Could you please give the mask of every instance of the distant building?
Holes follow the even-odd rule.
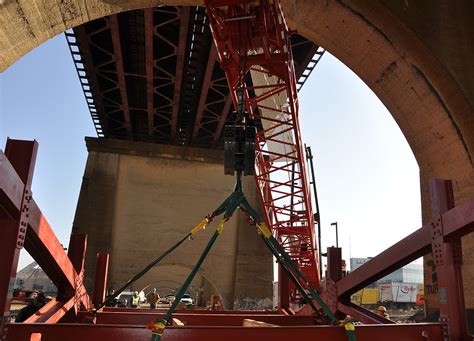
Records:
[[[17,272],[17,274],[14,289],[20,289],[28,291],[35,290],[43,292],[50,295],[57,293],[57,289],[52,282],[41,268],[35,261]]]
[[[423,264],[416,264],[412,263],[404,266],[388,275],[380,279],[374,284],[383,283],[416,283],[420,284],[424,283],[423,280]],[[350,258],[350,267],[351,271],[353,271],[364,264],[373,258],[369,257],[367,258]]]

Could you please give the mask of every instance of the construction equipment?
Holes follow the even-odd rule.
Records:
[[[210,0],[205,1],[211,29],[221,67],[225,72],[240,126],[249,122],[253,134],[253,122],[257,122],[256,147],[257,151],[255,173],[266,222],[272,232],[313,287],[319,289],[319,281],[318,256],[314,232],[315,224],[306,172],[304,146],[302,142],[299,121],[297,88],[290,43],[290,31],[285,21],[279,1],[257,0]],[[282,293],[282,296],[296,297],[296,289],[293,285],[292,292]],[[227,133],[226,135],[226,151],[233,155],[234,143],[227,148]],[[226,166],[226,174],[230,174]]]

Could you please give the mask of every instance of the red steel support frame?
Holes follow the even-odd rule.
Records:
[[[23,246],[45,272],[51,280],[59,289],[58,297],[50,302],[30,318],[27,322],[38,322],[55,323],[73,307],[76,313],[79,309],[90,309],[90,299],[82,283],[83,273],[83,263],[86,244],[86,236],[78,234],[72,234],[68,257],[45,218],[32,198],[29,190],[31,183],[35,159],[38,146],[37,141],[8,140],[4,153],[0,151],[0,205],[3,209],[0,224],[1,236],[0,240],[1,264],[3,269],[9,269],[0,275],[0,300],[2,307],[3,333],[9,328],[9,311],[13,287],[17,269],[19,251]]]
[[[266,327],[220,326],[209,327],[194,326],[175,327],[171,326],[166,328],[166,333],[162,338],[166,340],[182,340],[191,341],[214,340],[239,341],[286,340],[316,341],[337,340],[348,340],[343,327],[335,326],[322,326],[318,327],[310,326]],[[10,327],[9,336],[12,340],[29,340],[32,333],[38,333],[45,336],[43,340],[65,340],[65,334],[68,341],[100,340],[108,341],[119,340],[146,340],[150,338],[150,330],[141,325],[65,324],[14,324]],[[422,340],[443,341],[441,324],[421,324],[401,325],[397,324],[389,325],[356,326],[356,335],[358,340],[371,341],[417,341]]]
[[[28,225],[25,238],[25,247],[59,288],[59,295],[22,324],[7,324],[4,330],[7,340],[19,340],[43,337],[50,340],[62,339],[67,334],[69,340],[82,340],[86,338],[112,340],[118,337],[124,339],[150,336],[144,325],[163,311],[159,309],[139,311],[125,308],[105,308],[96,319],[96,324],[56,324],[69,311],[73,311],[80,306],[81,310],[73,321],[84,321],[89,314],[89,298],[82,284],[83,262],[86,243],[86,236],[78,234],[72,234],[68,255],[64,251],[33,200],[29,198]],[[434,218],[432,223],[427,224],[346,277],[340,278],[340,249],[328,250],[330,259],[328,274],[336,289],[336,310],[365,322],[385,322],[381,317],[350,304],[350,294],[374,280],[429,251],[430,248],[444,250],[435,245],[439,242],[431,236],[442,237],[439,241],[442,245],[455,242],[462,236],[474,230],[474,198],[447,211],[452,205],[450,193],[450,183],[437,180],[431,182]],[[313,316],[288,315],[283,312],[200,312],[176,311],[176,317],[188,322],[187,327],[169,328],[165,337],[192,340],[225,338],[229,340],[257,340],[283,337],[289,333],[295,338],[303,340],[346,339],[343,328],[334,326],[313,326]],[[466,339],[462,326],[464,319],[462,302],[457,295],[461,293],[459,283],[449,283],[445,278],[438,282],[446,285],[446,304],[441,306],[441,317],[446,319],[448,330],[440,324],[391,325],[357,326],[356,335],[365,340],[379,340],[382,336],[386,341],[397,340],[417,340],[427,337],[431,340],[443,340],[446,331],[453,340]],[[2,219],[2,232],[5,236],[10,231],[3,228],[6,220],[16,221],[18,227],[25,185],[6,156],[0,152],[0,202],[3,208],[2,215],[8,214],[8,219]],[[95,304],[104,300],[106,286],[108,255],[99,255],[95,288]],[[282,326],[275,328],[242,328],[241,323],[246,317]],[[26,160],[33,155],[8,147],[8,154],[17,167],[19,160]],[[438,276],[452,275],[460,278],[458,264],[443,271],[442,264],[438,264]],[[453,265],[443,250],[444,266]],[[11,283],[9,270],[2,284]],[[14,243],[7,255],[17,252]],[[1,301],[5,303],[9,296],[5,291]],[[23,141],[8,141],[12,146]],[[13,240],[2,238],[1,243]],[[442,228],[435,228],[437,221]]]
[[[290,33],[283,16],[279,0],[206,0],[207,11],[219,61],[226,74],[228,84],[234,105],[237,109],[237,94],[243,85],[245,106],[251,117],[266,123],[266,127],[257,132],[257,146],[256,179],[267,223],[286,251],[313,287],[319,288],[319,276],[317,250],[315,239],[315,223],[312,211],[309,187],[307,179],[304,153],[299,124],[297,88],[290,39]],[[261,75],[266,79],[271,79],[271,84],[249,86],[243,82],[249,72]],[[275,95],[284,99],[285,105],[277,108],[267,106],[266,101]],[[283,154],[279,149],[286,150]]]
[[[438,286],[440,309],[440,321],[447,326],[446,334],[453,340],[470,340],[468,333],[462,282],[460,238],[465,235],[474,231],[474,198],[454,207],[451,181],[432,179],[429,184],[432,209],[432,220],[408,236],[392,246],[340,280],[326,282],[325,297],[334,312],[352,316],[365,323],[391,323],[390,321],[350,302],[350,295],[388,274],[424,255],[431,251],[437,268]],[[341,271],[340,267],[335,269],[329,268],[328,273],[333,274]],[[301,314],[308,313],[309,308],[305,307]],[[332,267],[333,262],[329,262],[328,267]]]

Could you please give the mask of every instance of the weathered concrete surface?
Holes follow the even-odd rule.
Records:
[[[100,252],[110,252],[110,286],[117,288],[165,250],[185,235],[210,212],[214,210],[233,190],[234,178],[224,175],[222,161],[223,152],[219,151],[113,140],[102,140],[87,138],[89,156],[74,223],[74,231],[89,234],[89,243],[86,261],[86,283],[90,288],[94,271],[95,253]],[[237,210],[234,217],[229,221],[193,283],[194,290],[203,287],[206,300],[213,294],[220,295],[226,308],[232,308],[234,301],[249,298],[259,301],[272,298],[272,258],[257,234],[254,227],[249,226]],[[157,287],[162,293],[179,287],[201,254],[216,226],[217,220],[210,227],[196,235],[193,241],[187,241],[133,287],[140,290],[146,287]],[[244,188],[250,201],[257,204],[258,196],[253,177],[244,179]]]
[[[431,215],[426,181],[431,177],[448,178],[453,180],[455,199],[457,204],[474,195],[474,174],[472,166],[474,143],[473,84],[474,80],[472,59],[473,47],[472,0],[451,1],[447,0],[427,1],[386,0],[380,1],[348,0],[337,1],[284,0],[285,10],[292,28],[297,28],[300,33],[324,47],[352,69],[377,95],[390,111],[410,144],[420,168],[423,215],[423,220],[427,221]],[[197,0],[165,0],[161,1],[145,0],[116,0],[65,1],[41,0],[22,1],[4,0],[0,6],[0,70],[5,69],[24,54],[51,37],[69,28],[92,19],[130,9],[147,7],[162,4],[202,4]],[[465,285],[474,282],[474,236],[469,236],[463,239]],[[466,302],[468,307],[474,308],[474,289],[473,285],[467,287]]]

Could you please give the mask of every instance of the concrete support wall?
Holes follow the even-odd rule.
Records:
[[[185,235],[207,214],[215,209],[233,191],[234,177],[224,176],[221,151],[113,140],[86,138],[89,155],[74,224],[74,231],[89,234],[89,244],[86,259],[86,284],[91,288],[95,266],[95,255],[98,251],[111,253],[109,281],[111,287],[117,288],[152,260]],[[247,224],[237,211],[233,218],[229,221],[192,285],[192,294],[201,288],[207,301],[212,293],[221,297],[226,308],[232,308],[235,300],[249,304],[271,307],[272,283],[272,258],[253,228]],[[157,267],[135,284],[132,289],[139,290],[148,287],[157,287],[162,293],[174,290],[180,286],[204,249],[216,226],[217,221],[171,254]],[[253,177],[244,178],[244,189],[253,204],[257,203],[258,196]]]

